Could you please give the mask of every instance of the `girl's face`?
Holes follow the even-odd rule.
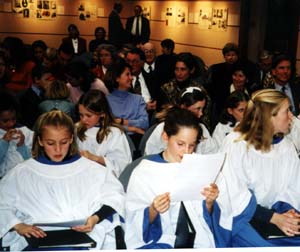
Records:
[[[205,100],[201,100],[203,101],[198,101],[192,105],[188,107],[184,107],[193,113],[196,117],[200,119],[201,118],[203,114],[203,110],[205,106],[206,102]]]
[[[243,102],[239,102],[238,106],[235,108],[227,108],[227,112],[234,117],[237,122],[239,122],[243,119],[244,113],[246,109],[247,103],[246,101],[241,101]]]
[[[66,127],[62,127],[46,126],[44,130],[43,131],[41,138],[38,139],[40,146],[42,146],[43,147],[46,154],[51,161],[57,162],[61,162],[65,158],[69,151],[70,146],[73,141],[73,137]]]
[[[180,62],[176,62],[175,69],[175,77],[177,81],[181,82],[187,80],[191,74],[191,70],[188,68],[184,62],[178,61]]]
[[[198,133],[197,129],[186,127],[180,127],[178,132],[176,135],[168,136],[164,131],[162,135],[164,141],[167,143],[167,147],[164,153],[166,158],[168,162],[181,162],[182,159],[184,154],[191,154],[195,150],[197,143],[197,139]]]
[[[93,127],[100,123],[99,122],[99,121],[101,117],[101,113],[97,113],[93,112],[92,111],[87,109],[87,108],[80,104],[79,107],[80,120],[83,125],[88,129]]]
[[[7,131],[14,128],[16,123],[16,111],[12,110],[5,110],[7,111],[2,111],[0,114],[0,128],[6,131]]]
[[[119,85],[118,89],[121,90],[127,91],[128,90],[131,88],[133,78],[132,76],[129,68],[125,68],[125,69],[122,74],[118,77],[117,77],[116,81],[117,81]]]
[[[112,64],[112,60],[111,53],[108,51],[104,49],[102,49],[99,54],[99,57],[102,65],[106,67],[108,67]]]
[[[235,88],[235,90],[238,90],[243,91],[245,87],[245,82],[246,84],[247,79],[244,73],[242,72],[244,71],[239,70],[237,71],[235,71],[232,76],[233,80],[233,84]]]
[[[274,134],[281,133],[288,133],[290,128],[293,116],[292,112],[290,110],[290,104],[288,100],[285,100],[280,107],[280,108],[277,114],[276,115],[271,117],[271,120],[273,124],[274,128]]]

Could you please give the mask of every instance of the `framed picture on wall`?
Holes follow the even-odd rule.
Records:
[[[213,8],[212,11],[212,19],[211,26],[212,30],[221,31],[225,31],[227,30],[228,20],[228,8]]]
[[[142,12],[144,17],[150,20],[151,18],[151,7],[149,6],[142,6]]]

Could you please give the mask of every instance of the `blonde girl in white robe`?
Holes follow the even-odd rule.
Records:
[[[219,122],[216,126],[212,135],[213,139],[214,139],[218,146],[218,150],[220,148],[224,139],[229,133],[233,131],[234,127],[242,120],[249,98],[248,95],[241,91],[235,91],[230,94],[230,95],[226,101],[225,107],[222,114]]]
[[[179,107],[189,110],[194,113],[198,119],[201,119],[206,103],[206,96],[207,98],[206,92],[198,87],[189,87],[182,90]],[[158,119],[163,122],[158,124],[148,139],[146,143],[145,150],[145,155],[154,154],[158,153],[165,149],[166,145],[164,141],[162,140],[161,136],[163,132],[164,124],[163,119],[164,121],[165,114],[168,110],[168,108],[160,114],[158,114]],[[204,124],[200,122],[200,126],[202,130],[202,136],[201,140],[196,149],[196,153],[208,154],[217,152],[217,145],[215,141],[211,136],[208,130]]]
[[[81,155],[91,160],[95,161],[111,170],[113,174],[117,177],[119,176],[127,164],[129,164],[132,160],[130,148],[125,134],[121,127],[114,122],[114,118],[110,110],[109,105],[104,94],[98,90],[91,90],[82,96],[79,102],[79,109],[80,121],[77,125],[77,139],[79,148]]]
[[[149,178],[142,170],[146,166],[155,169],[163,169],[163,163],[169,163],[180,162],[184,154],[193,152],[201,136],[201,130],[199,126],[197,118],[189,110],[173,107],[166,116],[164,131],[162,137],[166,144],[166,148],[162,153],[153,155],[142,161],[134,170],[131,176],[127,190],[126,203],[126,227],[125,236],[127,247],[131,249],[140,248],[146,249],[153,248],[183,248],[216,247],[214,236],[212,232],[211,227],[208,223],[215,206],[214,204],[219,192],[216,184],[212,184],[203,190],[204,201],[199,192],[199,200],[191,201],[172,202],[168,192],[157,195],[154,181],[158,181],[162,178],[156,177]],[[184,205],[193,227],[195,237],[191,240],[184,242],[180,238],[178,227],[178,218],[182,203]],[[180,228],[183,228],[181,224]]]
[[[231,173],[236,175],[240,183],[240,194],[250,189],[258,204],[254,208],[254,214],[249,217],[254,226],[263,225],[265,229],[273,224],[286,235],[286,238],[268,240],[269,246],[273,245],[280,246],[300,246],[300,239],[294,236],[300,234],[300,217],[299,212],[300,208],[299,165],[300,165],[296,150],[293,144],[285,135],[289,132],[293,118],[288,97],[281,92],[273,89],[264,89],[254,93],[248,103],[243,120],[239,124],[234,131],[226,137],[221,150],[227,153],[227,160],[223,171],[228,174]],[[248,231],[242,229],[237,235],[237,239],[236,246],[260,246],[264,241],[256,234],[252,232],[252,238],[249,234],[250,228],[248,225]],[[245,245],[244,242],[252,240],[252,243]],[[251,208],[250,204],[247,208]]]
[[[74,126],[71,118],[60,111],[52,111],[42,115],[36,124],[33,142],[33,158],[18,165],[8,173],[0,182],[0,235],[3,247],[9,247],[13,251],[20,251],[28,246],[26,239],[32,237],[43,239],[46,235],[45,229],[34,225],[34,223],[54,223],[86,219],[86,224],[72,227],[73,230],[86,233],[97,242],[97,249],[115,249],[114,228],[121,223],[119,216],[124,217],[124,194],[122,186],[109,169],[102,166],[79,155],[76,142],[74,138]],[[103,209],[108,211],[103,215]],[[26,248],[31,250],[34,248]]]

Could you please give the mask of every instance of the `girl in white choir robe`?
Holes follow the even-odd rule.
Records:
[[[76,141],[74,141],[74,126],[71,118],[60,111],[52,111],[42,115],[38,120],[35,126],[35,132],[33,142],[32,158],[18,165],[8,173],[0,182],[0,238],[2,238],[2,247],[9,247],[14,251],[19,251],[27,247],[26,237],[34,237],[42,239],[46,236],[45,230],[32,224],[44,222],[61,222],[86,219],[85,225],[72,227],[73,230],[86,233],[97,242],[97,249],[115,249],[114,228],[120,223],[120,216],[124,217],[124,194],[122,186],[115,176],[111,174],[110,170],[84,157],[79,157]]]
[[[0,93],[0,178],[4,176],[7,172],[18,164],[31,157],[30,151],[32,143],[33,132],[25,126],[19,125],[17,121],[18,104],[15,97],[11,94],[2,90]]]
[[[194,113],[200,121],[203,114],[203,110],[206,105],[207,96],[206,92],[198,87],[189,87],[184,89],[183,88],[180,98],[180,102],[179,106],[188,110]],[[164,126],[164,122],[160,122],[157,126],[152,133],[148,139],[146,143],[145,150],[145,154],[148,155],[152,154],[156,154],[164,150],[166,146],[165,142],[163,141],[161,137],[163,130]],[[196,153],[207,154],[212,153],[216,153],[218,148],[217,144],[210,134],[208,130],[204,124],[200,122],[200,126],[202,130],[202,137],[199,144],[198,144],[196,149]],[[163,121],[168,108],[164,109],[166,110],[157,115],[159,121]]]
[[[220,148],[224,139],[229,133],[233,131],[234,127],[242,120],[249,98],[248,95],[243,92],[239,91],[235,91],[230,94],[226,101],[225,107],[222,114],[221,115],[219,123],[216,126],[212,135],[213,139],[214,139],[218,146],[218,148]]]
[[[129,164],[132,160],[130,148],[125,134],[119,125],[114,122],[114,118],[110,110],[109,105],[105,96],[100,90],[91,90],[82,96],[79,102],[79,107],[80,121],[77,125],[77,140],[81,155],[91,160],[95,161],[111,170],[116,177],[120,177],[119,176],[127,164]]]
[[[254,93],[247,106],[243,120],[238,125],[235,130],[226,137],[223,145],[222,150],[227,153],[227,160],[223,172],[226,174],[234,174],[237,178],[240,184],[240,195],[249,190],[252,192],[252,199],[242,213],[238,216],[240,223],[237,225],[233,224],[233,230],[238,229],[233,238],[233,246],[300,246],[300,239],[294,235],[300,235],[300,217],[299,212],[300,208],[299,161],[294,145],[284,136],[288,132],[291,125],[293,115],[290,110],[290,105],[288,97],[281,92],[271,89],[264,89]],[[272,227],[277,230],[281,230],[286,237],[278,239],[263,239],[255,230],[259,231],[260,227],[265,230]],[[251,225],[245,223],[250,221]],[[230,182],[230,175],[228,179]]]
[[[218,216],[219,212],[218,207],[215,201],[218,196],[219,191],[216,184],[212,184],[201,192],[205,199],[203,201],[199,191],[199,200],[192,201],[176,202],[170,201],[170,193],[166,192],[160,195],[156,195],[153,181],[160,178],[152,178],[147,176],[141,171],[144,166],[152,166],[153,170],[157,168],[157,163],[180,162],[184,154],[193,152],[201,136],[201,130],[197,118],[194,114],[187,110],[174,107],[169,112],[166,117],[164,131],[162,136],[167,146],[163,152],[149,156],[138,165],[133,171],[128,184],[126,200],[126,221],[125,240],[128,248],[132,249],[139,248],[145,249],[156,248],[190,248],[224,246],[221,237],[217,237],[217,233],[213,234],[213,230],[218,229]],[[180,221],[181,211],[185,211],[190,219],[187,224]],[[187,227],[187,232],[184,232],[184,226]]]

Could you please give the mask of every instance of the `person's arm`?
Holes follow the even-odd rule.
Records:
[[[30,225],[23,223],[18,223],[20,224],[16,224],[13,229],[20,235],[29,238],[33,237],[32,236],[36,238],[43,238],[48,235],[41,229],[38,227],[31,225]]]
[[[9,142],[3,139],[0,139],[0,163],[2,163],[7,153],[9,146]]]
[[[105,205],[103,205],[98,211],[93,214],[88,218],[86,223],[83,225],[72,227],[73,230],[80,232],[91,232],[96,224],[100,223],[103,220],[110,216],[116,212],[114,209],[109,206]]]
[[[170,205],[170,193],[167,192],[167,193],[162,194],[155,197],[152,203],[149,208],[149,222],[152,224],[159,213],[163,213],[167,211],[169,209]]]
[[[105,166],[106,166],[105,160],[103,156],[98,156],[89,152],[88,150],[81,150],[80,152],[81,156],[83,156],[102,165]]]
[[[202,193],[202,195],[206,197],[205,202],[206,200],[206,207],[209,213],[210,214],[211,214],[213,210],[213,206],[215,201],[217,198],[219,194],[218,186],[214,183],[213,183],[209,185],[211,186],[210,187],[206,187],[201,193]]]

